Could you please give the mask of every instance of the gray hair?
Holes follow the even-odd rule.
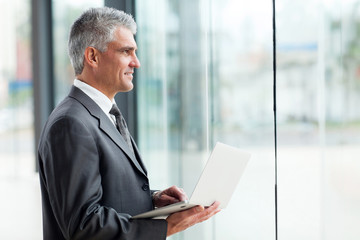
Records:
[[[84,12],[73,24],[70,31],[68,46],[68,52],[72,66],[73,66],[76,76],[82,73],[84,65],[84,53],[86,48],[90,46],[95,48],[102,52],[106,52],[108,43],[114,40],[114,31],[119,27],[124,27],[130,30],[135,36],[137,26],[132,16],[122,11],[106,7],[100,8],[92,8]]]

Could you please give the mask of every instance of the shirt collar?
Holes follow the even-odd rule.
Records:
[[[75,79],[74,82],[74,86],[77,87],[90,97],[104,112],[105,114],[109,115],[109,111],[111,110],[113,104],[117,104],[116,103],[114,99],[111,100],[105,95],[101,92],[100,91],[84,82],[77,79]]]

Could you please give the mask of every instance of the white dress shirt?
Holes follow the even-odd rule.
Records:
[[[113,104],[117,104],[116,103],[114,99],[111,100],[105,95],[101,92],[95,88],[75,78],[74,82],[74,86],[80,89],[81,90],[93,100],[103,111],[109,118],[114,125],[116,126],[116,120],[114,116],[109,113],[111,109]]]

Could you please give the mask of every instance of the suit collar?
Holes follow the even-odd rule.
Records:
[[[111,121],[96,103],[87,95],[77,87],[73,86],[70,91],[69,96],[77,100],[88,110],[91,115],[99,120],[99,128],[109,136],[122,150],[134,164],[138,170],[146,176],[147,175],[145,167],[141,160],[141,158],[133,138],[132,141],[134,147],[134,151],[137,156],[132,153],[125,141]]]
[[[97,89],[86,83],[80,80],[76,79],[74,81],[74,86],[78,88],[88,96],[102,109],[104,113],[108,115],[109,111],[111,110],[112,106],[115,102],[114,103],[115,100],[114,99],[110,100],[106,95]]]

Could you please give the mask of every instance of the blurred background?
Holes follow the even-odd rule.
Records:
[[[133,14],[138,25],[138,54],[142,67],[137,70],[134,91],[117,96],[132,133],[136,139],[149,173],[152,189],[161,189],[175,184],[184,188],[190,195],[214,144],[219,141],[235,146],[252,153],[252,158],[228,207],[212,219],[169,239],[260,240],[275,239],[275,164],[273,98],[273,78],[272,1],[256,0],[131,0],[124,1],[98,0],[0,0],[0,44],[1,48],[0,67],[0,188],[1,192],[0,239],[42,239],[41,201],[36,163],[36,150],[39,133],[50,112],[67,94],[74,79],[74,74],[67,55],[67,39],[71,23],[88,7],[112,6]],[[279,239],[288,240],[351,240],[360,239],[360,118],[360,55],[360,0],[276,0],[277,72],[278,206],[278,221]]]

